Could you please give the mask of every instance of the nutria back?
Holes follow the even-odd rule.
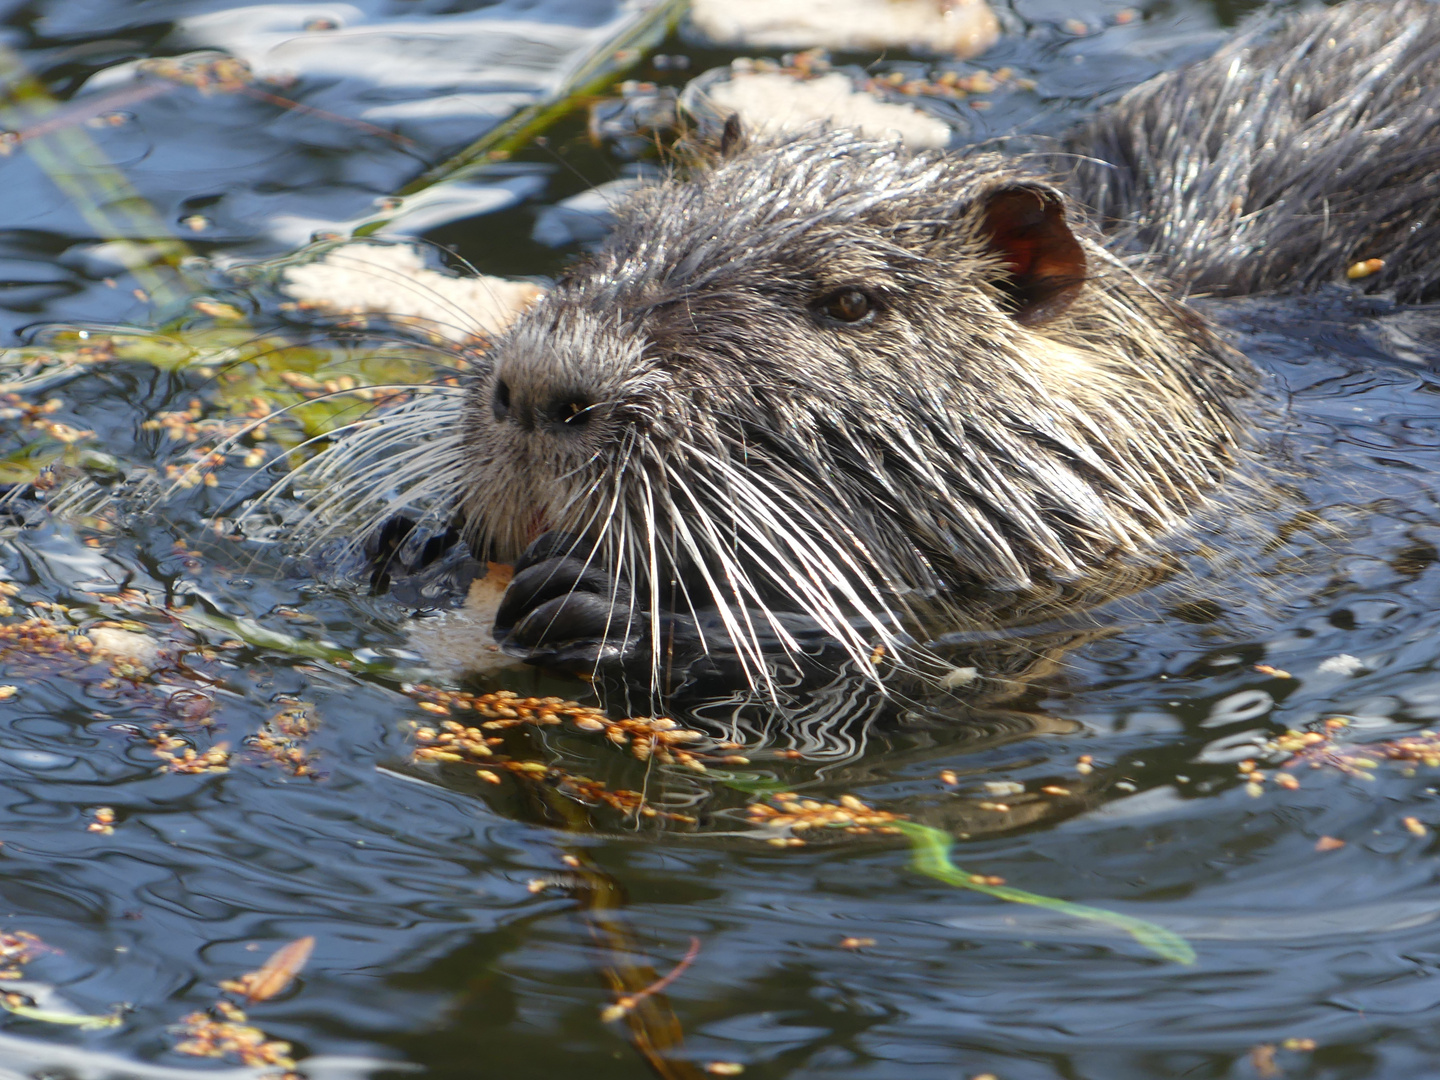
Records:
[[[1440,131],[1440,9],[1432,0],[1400,0],[1394,3],[1349,3],[1280,20],[1260,21],[1207,60],[1148,81],[1071,133],[1064,144],[1079,159],[1068,187],[1081,203],[1093,209],[1119,250],[1150,253],[1162,260],[1167,277],[1189,291],[1229,296],[1314,287],[1343,278],[1347,267],[1360,260],[1384,259],[1383,269],[1362,282],[1367,291],[1392,290],[1402,302],[1430,301],[1440,295]]]

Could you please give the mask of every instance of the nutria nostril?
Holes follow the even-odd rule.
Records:
[[[572,395],[564,395],[549,403],[542,411],[552,425],[559,425],[571,430],[577,430],[587,425],[595,415],[595,408],[592,403]]]
[[[511,403],[511,398],[509,386],[503,379],[497,379],[492,398],[492,407],[494,416],[497,421],[506,419],[509,415]]]

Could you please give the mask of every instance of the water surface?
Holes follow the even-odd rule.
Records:
[[[1111,607],[1091,635],[1031,638],[1036,662],[1002,695],[947,723],[915,715],[875,728],[854,761],[758,763],[774,782],[826,800],[845,794],[954,832],[958,864],[1021,889],[1144,918],[1185,936],[1198,956],[1189,967],[1164,960],[1109,927],[960,890],[915,873],[901,838],[833,835],[785,848],[745,835],[748,794],[720,781],[643,765],[614,746],[564,727],[517,736],[509,749],[652,797],[698,823],[642,821],[412,761],[412,722],[434,723],[398,674],[364,674],[278,646],[226,647],[230,634],[170,624],[156,609],[171,600],[370,658],[405,649],[404,607],[278,548],[219,537],[205,523],[254,479],[233,462],[219,484],[115,532],[21,508],[0,549],[15,615],[126,620],[187,648],[142,673],[6,648],[0,681],[19,690],[0,705],[0,930],[34,933],[55,949],[24,966],[29,985],[86,1014],[130,1003],[123,1026],[95,1032],[8,1016],[0,1066],[16,1075],[159,1076],[229,1067],[177,1053],[173,1026],[286,941],[313,935],[316,948],[297,986],[248,1012],[314,1078],[419,1068],[434,1076],[646,1076],[625,1023],[603,1019],[617,966],[671,971],[698,940],[700,950],[663,996],[684,1045],[666,1051],[675,1062],[743,1064],[746,1076],[1030,1080],[1266,1076],[1315,1078],[1440,1076],[1440,885],[1436,884],[1437,770],[1348,748],[1415,735],[1440,721],[1440,403],[1435,314],[1334,292],[1307,301],[1239,301],[1210,309],[1265,371],[1263,455],[1284,496],[1210,521],[1183,544],[1184,575]],[[37,1],[5,7],[3,41],[56,98],[75,104],[131,86],[135,62],[208,48],[229,49],[310,114],[244,93],[176,87],[75,123],[199,257],[266,258],[373,213],[380,201],[520,107],[542,99],[625,12],[606,2],[274,4]],[[980,62],[1036,81],[966,115],[970,137],[1056,130],[1140,79],[1211,50],[1246,9],[1229,3],[1155,2],[1123,22],[1121,4],[1015,2],[1006,39]],[[0,162],[0,331],[20,342],[50,323],[139,323],[171,318],[22,143]],[[459,189],[469,208],[409,226],[490,273],[553,274],[579,248],[534,229],[549,206],[636,167],[619,149],[591,145],[579,115]],[[165,463],[179,449],[143,421],[226,393],[223,373],[120,359],[81,370],[9,405],[60,400],[55,414],[124,464]],[[304,776],[244,743],[276,715],[299,709],[316,724]],[[1263,760],[1265,740],[1341,716],[1336,757],[1284,771]],[[688,76],[653,56],[689,56],[689,75],[729,59],[680,35],[654,46],[632,74],[678,85]],[[199,751],[227,745],[227,772],[166,772],[151,743],[158,723]],[[585,694],[584,685],[517,672],[502,684],[523,693]],[[838,59],[918,72],[933,61],[895,56]],[[1241,761],[1299,782],[1247,784]],[[87,830],[100,806],[116,811],[113,834]],[[20,455],[34,437],[15,428],[4,450]],[[281,318],[257,299],[256,334]]]

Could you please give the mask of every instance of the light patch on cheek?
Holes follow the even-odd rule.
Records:
[[[1103,355],[1055,341],[1040,335],[1028,335],[1023,347],[1035,362],[1033,366],[1036,381],[1051,391],[1061,393],[1073,401],[1099,401],[1116,394],[1139,392],[1135,386],[1115,373]]]
[[[1038,335],[1034,335],[1026,343],[1026,351],[1038,361],[1039,369],[1068,381],[1082,381],[1095,379],[1100,369],[1097,357],[1091,352],[1060,343]]]

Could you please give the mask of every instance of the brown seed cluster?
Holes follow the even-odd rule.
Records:
[[[980,69],[967,73],[947,71],[938,74],[933,79],[913,78],[897,71],[867,80],[863,85],[864,90],[883,95],[893,95],[935,97],[951,100],[963,100],[978,95],[989,95],[1006,86],[1032,91],[1037,86],[1033,80],[1016,77],[1012,68],[1003,67],[990,72]],[[971,100],[972,107],[983,109],[989,106],[989,101]]]
[[[56,337],[65,339],[63,347],[56,351],[45,348],[23,347],[7,350],[12,362],[6,367],[26,376],[43,370],[75,368],[115,360],[114,342],[111,338],[89,335],[81,345],[72,335],[62,334]],[[15,419],[37,406],[8,389],[24,383],[0,383],[0,419]],[[0,156],[7,156],[16,141],[15,132],[0,132]]]
[[[289,1076],[295,1068],[295,1062],[290,1056],[293,1047],[287,1042],[268,1039],[262,1030],[246,1024],[245,1012],[230,1002],[220,1001],[208,1012],[194,1012],[182,1018],[178,1032],[185,1037],[174,1046],[177,1052],[200,1057],[221,1058],[230,1055],[249,1068],[274,1068],[282,1070]]]
[[[66,654],[86,654],[92,649],[89,640],[75,633],[72,626],[36,616],[17,622],[0,625],[0,659],[20,658],[25,659],[61,657]]]
[[[21,978],[21,968],[41,955],[56,951],[44,943],[38,936],[24,931],[0,931],[0,974],[0,978],[12,980]]]
[[[124,725],[121,729],[148,744],[165,772],[189,775],[228,772],[233,754],[226,742],[207,746],[196,738],[195,729],[213,727],[214,688],[203,673],[180,664],[175,658],[188,650],[207,660],[216,659],[216,650],[175,639],[157,640],[151,627],[128,621],[86,621],[83,630],[72,623],[74,612],[61,603],[24,600],[20,586],[0,580],[0,618],[11,619],[0,623],[0,661],[38,679],[60,672],[68,679],[81,679],[95,695],[118,699],[165,717],[147,726]],[[246,745],[298,776],[314,775],[314,763],[303,744],[316,725],[303,703],[292,703],[273,716]],[[153,616],[167,614],[134,588],[90,594],[103,605],[116,605]],[[114,834],[116,817],[111,807],[94,808],[86,830],[102,835]],[[9,685],[0,688],[0,702],[16,698],[21,690]],[[156,684],[150,667],[165,666],[165,683]]]
[[[602,722],[606,739],[620,746],[628,746],[633,756],[640,760],[647,760],[653,757],[663,764],[679,764],[698,772],[706,772],[706,767],[693,752],[679,748],[685,744],[705,739],[702,733],[682,728],[674,721],[666,717],[650,718],[631,717],[619,720]]]
[[[888,834],[895,835],[901,832],[893,823],[905,819],[906,815],[873,809],[853,795],[843,795],[834,803],[803,798],[793,793],[785,792],[771,796],[771,804],[753,803],[744,810],[750,823],[772,830],[785,830],[793,835],[769,837],[768,842],[775,846],[801,846],[805,841],[792,834],[820,828],[837,828],[854,835]]]
[[[191,400],[187,409],[156,413],[154,417],[143,422],[142,429],[154,431],[163,431],[175,441],[195,443],[205,439],[218,440],[237,436],[249,425],[247,420],[205,418],[205,405],[197,398]],[[268,407],[263,415],[268,415]]]
[[[438,716],[448,716],[455,712],[472,711],[489,721],[484,726],[493,730],[531,724],[546,726],[558,724],[567,719],[576,722],[593,719],[603,722],[606,718],[602,710],[557,697],[522,697],[511,691],[476,694],[442,689],[426,684],[414,684],[403,688],[406,693],[418,702],[422,710]]]
[[[249,399],[246,407],[238,416],[222,418],[205,418],[205,405],[198,399],[192,399],[187,409],[160,413],[141,424],[144,429],[164,432],[173,440],[192,444],[186,451],[187,462],[166,464],[165,471],[168,479],[183,489],[203,484],[214,487],[218,482],[213,472],[225,463],[227,454],[240,453],[246,468],[258,468],[265,460],[265,449],[257,445],[268,437],[267,419],[274,414],[270,404],[258,396]]]
[[[603,734],[610,742],[626,748],[639,760],[654,760],[667,765],[678,765],[700,773],[707,771],[702,757],[725,764],[745,764],[749,759],[731,754],[702,754],[686,747],[706,741],[706,747],[722,751],[736,748],[736,744],[709,744],[704,733],[683,728],[667,717],[610,719],[602,710],[557,697],[522,697],[508,690],[482,694],[443,690],[425,684],[405,688],[423,710],[435,716],[449,717],[456,712],[473,712],[485,718],[478,726],[467,726],[453,720],[441,721],[437,728],[417,728],[416,736],[424,753],[417,751],[417,760],[460,761],[489,757],[501,740],[485,734],[525,725],[554,727],[567,721],[577,730]]]
[[[559,779],[561,789],[583,802],[605,805],[622,814],[676,822],[684,824],[694,824],[698,821],[694,816],[660,809],[650,804],[643,793],[627,789],[610,789],[602,782],[565,773],[559,769],[550,771]]]
[[[967,72],[943,71],[930,78],[917,77],[900,72],[892,72],[871,77],[859,86],[862,90],[882,96],[936,97],[954,101],[992,93],[1006,86],[1031,91],[1037,86],[1033,80],[1016,77],[1014,69],[1002,67],[992,71],[976,68]],[[779,62],[766,58],[732,60],[732,67],[740,72],[778,73],[801,79],[818,77],[832,70],[830,58],[824,49],[812,49],[784,55]],[[971,102],[977,108],[988,107],[989,102]]]
[[[164,465],[166,477],[181,489],[189,489],[202,485],[209,487],[217,487],[219,482],[215,473],[225,462],[225,457],[219,453],[198,453],[197,459],[190,463],[172,463]]]
[[[1246,794],[1257,798],[1263,795],[1267,781],[1278,787],[1290,790],[1298,789],[1301,783],[1292,773],[1277,771],[1267,773],[1253,760],[1248,759],[1238,763],[1237,770],[1245,781]]]
[[[1335,737],[1349,725],[1345,718],[1332,718],[1324,721],[1321,730],[1287,732],[1265,745],[1273,753],[1290,756],[1283,768],[1289,769],[1307,763],[1312,769],[1328,766],[1355,777],[1370,779],[1382,759],[1420,764],[1429,767],[1440,767],[1440,734],[1427,730],[1417,734],[1379,743],[1343,745]]]
[[[306,749],[306,742],[318,727],[318,721],[309,705],[301,703],[288,706],[267,720],[258,732],[245,740],[246,746],[265,755],[295,776],[315,776],[315,755]]]
[[[1381,743],[1359,748],[1377,754],[1385,759],[1422,765],[1428,768],[1440,767],[1440,732],[1425,730],[1416,734]]]
[[[227,743],[219,743],[204,751],[199,751],[189,744],[186,738],[161,725],[148,740],[153,748],[156,757],[161,758],[163,771],[187,775],[228,772],[230,763],[230,752]]]
[[[359,400],[370,402],[400,400],[408,395],[400,391],[362,386],[354,376],[345,374],[322,380],[298,371],[281,371],[279,375],[280,380],[303,397],[310,399],[348,394]]]
[[[79,429],[54,419],[52,415],[63,409],[67,403],[61,398],[55,397],[40,403],[28,401],[14,393],[0,394],[0,420],[17,421],[20,428],[37,431],[65,444],[71,444],[96,435],[94,431]]]
[[[153,710],[167,717],[144,728],[129,729],[151,747],[163,770],[183,775],[228,772],[233,754],[225,742],[198,749],[190,727],[212,725],[213,689],[203,674],[178,664],[174,657],[191,650],[207,661],[217,658],[215,650],[174,640],[155,641],[150,628],[136,622],[104,620],[86,622],[84,632],[67,621],[72,611],[61,603],[19,600],[21,590],[11,582],[0,581],[0,618],[16,615],[17,605],[29,609],[26,617],[0,624],[0,661],[22,666],[26,672],[41,675],[60,671],[85,680],[93,689]],[[270,719],[246,744],[298,776],[314,775],[313,759],[303,745],[317,723],[302,703],[291,703]],[[95,595],[105,604],[119,604],[154,615],[165,613],[134,589]],[[154,684],[151,666],[165,665],[167,686]],[[103,820],[98,813],[90,831],[109,833],[114,820]],[[15,687],[0,687],[0,703],[20,693]]]
[[[145,59],[136,64],[139,70],[177,83],[194,87],[205,93],[213,91],[232,92],[254,81],[253,71],[245,61],[234,57],[198,54],[188,57],[168,57]]]
[[[1349,723],[1345,718],[1337,717],[1325,720],[1319,730],[1289,731],[1266,743],[1265,748],[1269,753],[1287,759],[1275,770],[1266,774],[1254,760],[1241,761],[1237,768],[1246,781],[1248,793],[1257,797],[1263,793],[1266,782],[1291,790],[1300,787],[1300,780],[1289,771],[1306,764],[1313,769],[1329,767],[1355,778],[1371,780],[1382,762],[1388,760],[1412,766],[1440,769],[1440,732],[1428,730],[1379,743],[1346,745],[1337,742],[1337,736]]]
[[[179,1052],[195,1056],[216,1058],[232,1056],[249,1068],[279,1069],[282,1080],[299,1080],[290,1043],[268,1039],[263,1031],[247,1024],[247,1014],[234,1003],[220,998],[207,1011],[192,1013],[182,1018],[177,1031],[183,1037],[174,1048]],[[220,983],[221,989],[251,1002],[268,1000],[286,989],[309,958],[315,939],[306,937],[288,943],[276,951],[259,970]]]
[[[501,737],[487,738],[479,728],[465,726],[453,720],[446,720],[438,728],[416,727],[414,734],[418,747],[411,754],[415,762],[441,762],[472,763],[494,756],[491,743],[498,745],[504,741]]]
[[[502,780],[497,770],[502,770],[522,780],[553,782],[569,795],[586,804],[607,806],[626,816],[640,816],[692,824],[697,820],[689,815],[662,810],[650,805],[644,793],[623,789],[610,789],[603,782],[572,774],[563,769],[532,761],[513,760],[495,750],[504,741],[502,737],[486,735],[482,728],[493,729],[523,723],[561,723],[558,718],[552,721],[525,720],[518,717],[497,717],[476,728],[448,719],[436,727],[416,727],[414,735],[418,746],[411,756],[417,762],[481,764],[490,766],[476,769],[476,775],[487,782],[498,784]],[[511,698],[520,701],[556,701],[582,710],[586,708],[560,699],[521,699]]]
[[[89,635],[60,620],[69,614],[61,604],[39,601],[25,605],[41,613],[0,625],[0,660],[46,671],[62,670],[78,675],[102,665],[103,677],[90,685],[123,698],[136,699],[159,710],[170,712],[178,705],[184,709],[184,720],[207,722],[212,701],[204,689],[176,691],[173,685],[163,689],[144,683],[152,673],[139,658],[99,648]],[[138,731],[162,762],[164,771],[191,774],[227,771],[230,753],[224,744],[200,751],[167,720],[152,725],[148,732]],[[13,584],[0,582],[0,615],[14,613],[8,599],[19,595]],[[102,621],[89,624],[92,631],[115,630],[134,635],[134,624]],[[91,831],[104,832],[112,824],[97,815]]]

